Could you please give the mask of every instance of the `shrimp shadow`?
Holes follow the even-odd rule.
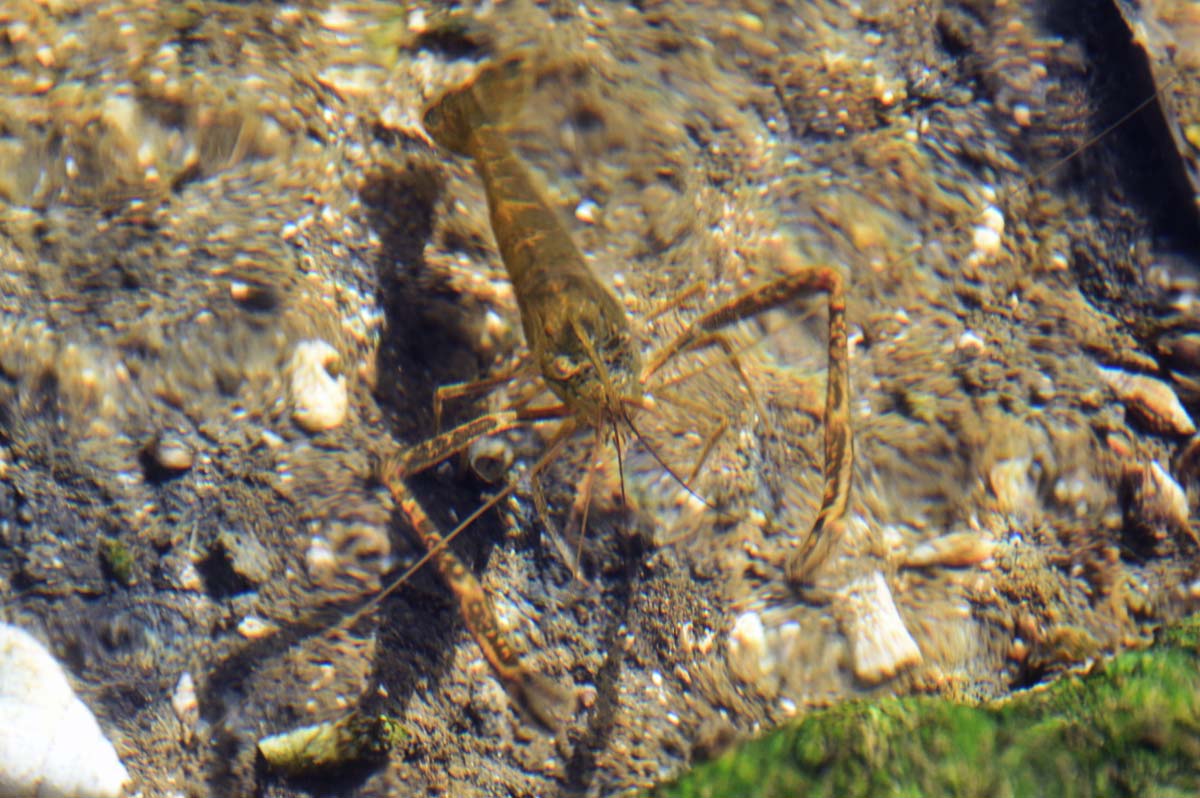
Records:
[[[1115,3],[1104,0],[1086,0],[1082,3],[1054,0],[1044,9],[1047,27],[1066,41],[1081,45],[1091,73],[1086,88],[1094,117],[1093,130],[1105,131],[1093,154],[1084,153],[1074,170],[1086,178],[1096,205],[1122,201],[1139,210],[1156,239],[1193,258],[1200,256],[1200,208],[1195,204],[1185,162],[1171,134],[1168,113],[1158,92],[1166,85],[1157,85],[1148,52],[1137,40]],[[1100,264],[1086,264],[1100,275],[1085,274],[1089,285],[1099,291],[1107,284],[1119,287],[1117,301],[1128,302],[1127,286],[1140,284],[1140,274],[1128,274]]]
[[[427,439],[435,426],[433,415],[434,396],[438,386],[477,379],[487,367],[478,350],[487,309],[480,300],[454,289],[450,275],[426,262],[426,245],[435,238],[435,211],[443,191],[442,173],[433,160],[413,154],[403,166],[382,166],[368,176],[362,194],[369,221],[382,243],[375,270],[386,324],[377,359],[375,397],[393,437],[404,446]],[[453,595],[431,568],[424,568],[380,608],[377,619],[380,642],[374,665],[374,678],[386,686],[394,709],[418,695],[433,696],[452,668],[454,648],[464,627]],[[408,485],[442,531],[455,527],[454,518],[466,517],[479,506],[482,485],[475,479],[424,473],[408,478]],[[494,516],[488,513],[473,524],[469,532],[449,544],[472,570],[487,559],[490,548],[500,538]],[[412,553],[402,567],[424,551],[398,513],[393,514],[393,540]],[[466,402],[456,409],[470,414],[476,409]],[[455,249],[455,240],[439,242],[443,248]],[[448,419],[447,426],[465,419]]]
[[[438,385],[475,378],[481,366],[475,353],[478,337],[470,334],[480,326],[485,312],[478,302],[453,290],[448,275],[430,267],[425,258],[425,247],[434,237],[435,210],[443,190],[443,179],[431,164],[416,162],[403,166],[384,166],[369,174],[361,194],[370,224],[382,242],[374,267],[385,326],[378,353],[376,400],[387,416],[391,428],[403,442],[426,438],[432,426],[433,395]]]
[[[608,581],[609,589],[605,590],[604,606],[618,608],[608,619],[598,642],[607,653],[594,679],[597,693],[597,699],[582,733],[572,741],[574,750],[566,765],[566,783],[559,794],[565,798],[586,795],[599,767],[599,754],[605,751],[618,724],[621,705],[620,683],[628,652],[623,638],[630,625],[641,581],[642,568],[647,554],[647,546],[638,534],[624,539],[622,562],[626,565],[620,579]]]

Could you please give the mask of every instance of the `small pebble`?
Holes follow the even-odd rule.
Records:
[[[310,581],[318,587],[327,588],[335,586],[340,568],[337,556],[326,540],[320,536],[312,536],[305,557],[306,568]]]
[[[986,342],[971,330],[966,330],[960,335],[955,344],[956,351],[975,355],[983,353],[986,349]]]
[[[254,640],[264,638],[274,633],[278,627],[270,622],[254,616],[247,616],[237,625],[237,630],[245,639]]]
[[[890,589],[881,572],[875,571],[869,576],[850,585],[840,593],[848,618],[844,631],[850,643],[854,674],[861,683],[873,685],[886,681],[905,669],[922,661],[921,653],[898,612]]]
[[[1154,431],[1162,434],[1191,435],[1196,431],[1194,423],[1171,387],[1163,381],[1144,375],[1127,372],[1117,369],[1099,368],[1102,379],[1130,412]]]
[[[747,611],[738,616],[730,632],[727,642],[726,658],[730,670],[735,677],[748,684],[755,684],[768,672],[766,635],[760,614],[754,611]]]
[[[1134,517],[1132,521],[1149,529],[1154,535],[1159,536],[1178,531],[1190,532],[1190,510],[1186,494],[1181,485],[1156,461],[1127,466],[1124,477],[1129,489],[1129,509]]]
[[[575,208],[575,215],[578,220],[586,224],[595,224],[598,218],[599,212],[599,206],[593,201],[589,199],[585,199]]]
[[[989,205],[982,212],[980,216],[980,224],[973,229],[973,242],[974,250],[969,257],[970,262],[977,265],[994,261],[1001,252],[1005,224],[1004,217],[1001,211],[993,205]]]
[[[166,434],[155,439],[148,451],[150,456],[155,464],[165,471],[176,472],[183,472],[191,468],[194,462],[194,453],[191,447],[181,439],[172,434]]]
[[[171,706],[176,716],[183,728],[185,741],[190,741],[194,735],[195,731],[200,719],[199,705],[193,678],[189,672],[185,671],[180,678],[171,697]]]
[[[957,567],[967,567],[981,564],[990,558],[995,551],[996,543],[983,538],[979,532],[961,532],[948,534],[917,544],[907,552],[904,563],[906,567],[929,567],[934,566]]]
[[[345,376],[332,370],[339,361],[338,352],[324,340],[305,340],[296,345],[289,365],[291,392],[293,407],[293,418],[300,427],[312,434],[333,429],[341,425],[346,419],[349,409],[349,395]]]

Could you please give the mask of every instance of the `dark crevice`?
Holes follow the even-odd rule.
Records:
[[[1136,42],[1112,0],[1056,0],[1048,5],[1045,19],[1048,30],[1083,46],[1089,68],[1089,92],[1093,114],[1090,135],[1098,137],[1095,156],[1088,159],[1089,165],[1101,160],[1107,168],[1097,176],[1112,197],[1130,203],[1145,214],[1155,238],[1169,249],[1200,255],[1200,220],[1186,168],[1173,139],[1157,93],[1164,87],[1156,85],[1147,54]]]

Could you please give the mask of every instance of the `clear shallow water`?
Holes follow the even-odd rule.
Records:
[[[965,697],[998,695],[1125,643],[1190,604],[1190,539],[1174,505],[1152,498],[1156,461],[1173,480],[1186,437],[1156,428],[1137,398],[1119,401],[1095,365],[1153,374],[1156,350],[1129,317],[1153,307],[1137,288],[1162,239],[1118,179],[1121,150],[1093,149],[1031,191],[1027,180],[1088,137],[1088,95],[1076,54],[1021,7],[979,14],[886,7],[855,16],[835,5],[747,10],[694,5],[652,10],[505,5],[448,18],[343,6],[319,12],[256,7],[166,18],[131,5],[122,29],[100,8],[73,15],[22,6],[6,67],[3,212],[4,581],[14,588],[6,613],[74,656],[74,676],[147,794],[174,789],[172,778],[218,794],[260,783],[281,794],[304,789],[256,774],[252,742],[267,732],[338,714],[359,700],[384,707],[415,733],[405,752],[344,791],[371,794],[414,784],[461,793],[603,794],[653,782],[745,734],[844,696],[930,691]],[[476,170],[430,147],[417,123],[428,98],[471,74],[486,50],[527,53],[536,79],[507,133],[590,262],[629,308],[636,336],[650,352],[704,309],[789,271],[829,263],[848,279],[853,415],[858,456],[847,541],[820,580],[826,602],[799,595],[783,579],[782,561],[811,526],[819,499],[825,332],[820,300],[764,315],[730,333],[746,380],[712,350],[671,363],[683,393],[730,422],[693,485],[720,513],[688,496],[643,448],[628,453],[625,489],[637,512],[625,513],[611,446],[595,481],[586,586],[573,582],[544,532],[528,488],[456,543],[548,675],[578,684],[583,707],[559,746],[515,715],[436,576],[425,573],[351,636],[309,635],[311,613],[371,591],[385,565],[414,560],[410,534],[367,478],[373,452],[429,435],[433,387],[487,372],[521,350],[515,306],[494,248]],[[344,418],[330,430],[311,430],[297,419],[296,353],[302,341],[325,341],[337,357],[317,364],[347,397]],[[657,454],[682,473],[698,459],[709,426],[680,406],[636,419]],[[452,464],[416,483],[439,524],[467,515],[487,489]],[[562,523],[593,450],[581,439],[551,468],[547,502]],[[202,723],[189,743],[168,703],[184,669],[198,681]],[[95,544],[97,528],[133,552],[132,576],[118,580]],[[515,438],[520,463],[541,451],[537,434]],[[920,654],[906,657],[897,617]]]

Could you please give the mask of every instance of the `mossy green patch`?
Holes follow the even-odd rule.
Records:
[[[1124,653],[1084,674],[1067,676],[1048,686],[1020,693],[1004,701],[975,707],[932,697],[891,698],[871,703],[856,702],[813,713],[801,721],[698,768],[684,778],[653,793],[657,798],[696,798],[734,795],[761,798],[777,796],[1061,796],[1072,798],[1095,796],[1191,795],[1200,793],[1200,622],[1195,617],[1165,631],[1150,649]]]
[[[106,573],[113,579],[123,586],[127,587],[133,584],[134,578],[135,559],[128,545],[118,538],[102,535],[98,539],[98,550],[102,565]]]
[[[408,734],[393,717],[383,714],[374,715],[353,712],[337,720],[297,729],[261,739],[257,747],[267,764],[274,770],[293,776],[308,775],[350,766],[359,763],[376,763],[382,760],[394,746],[406,739]]]

